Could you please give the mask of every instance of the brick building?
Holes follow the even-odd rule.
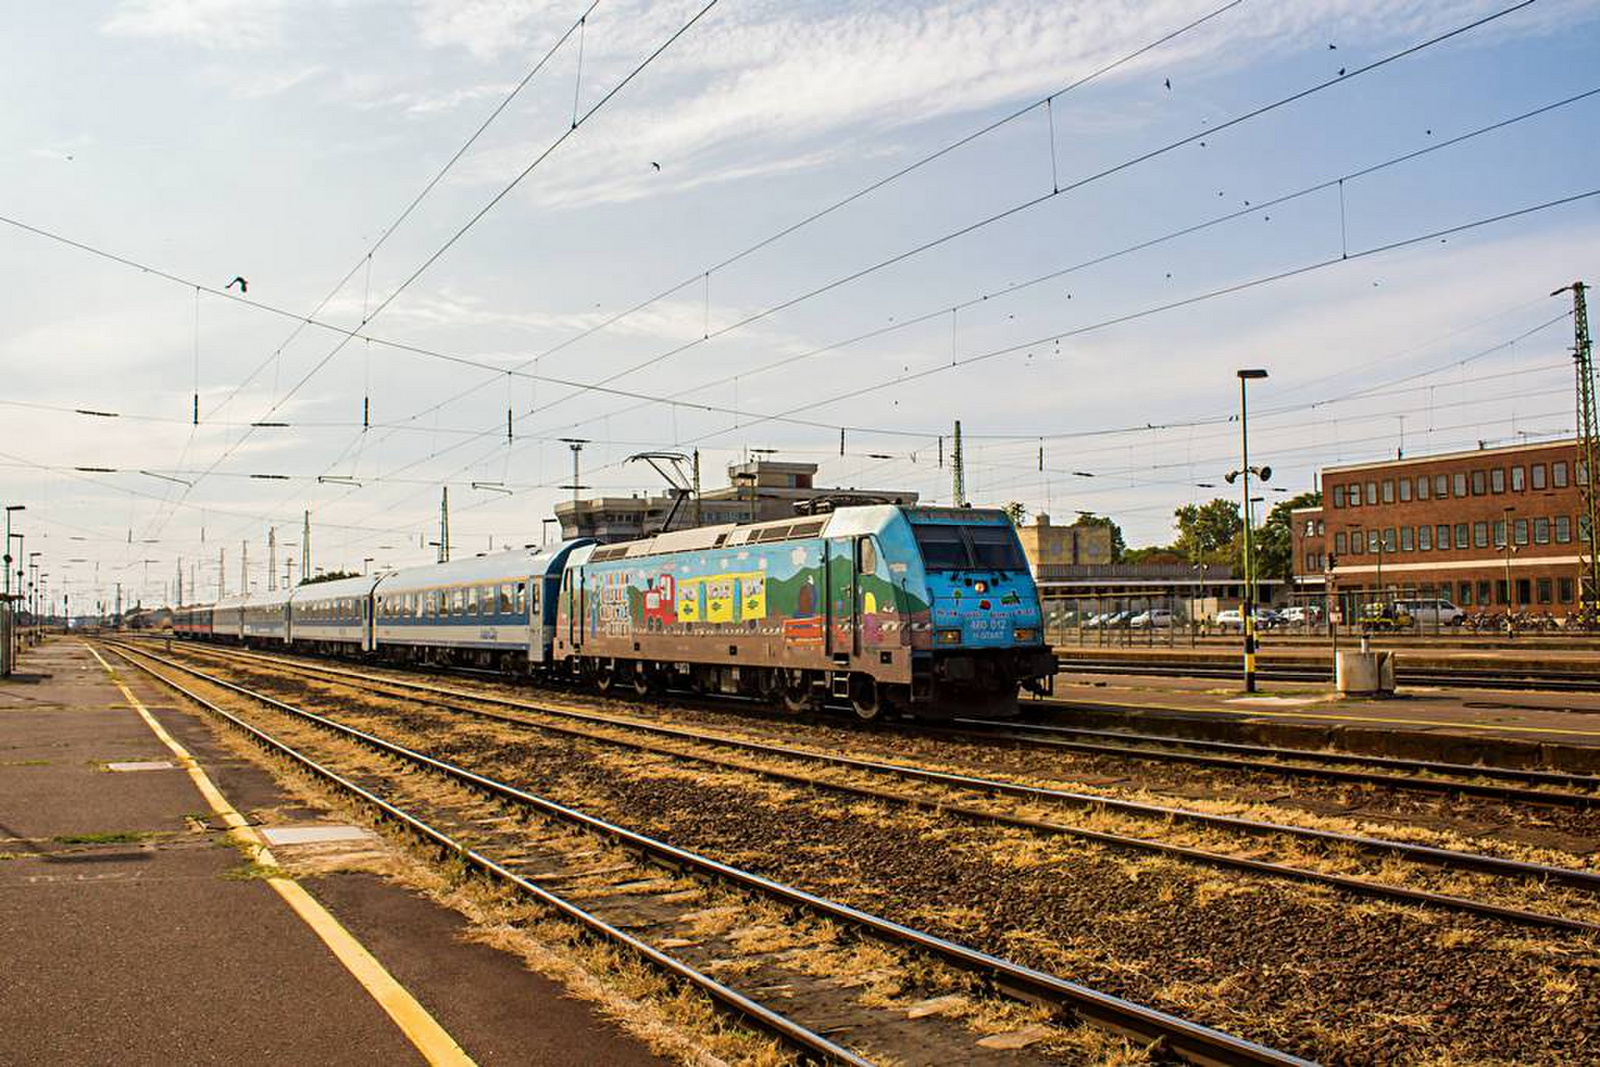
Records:
[[[1382,595],[1447,598],[1466,610],[1546,610],[1561,616],[1576,605],[1582,547],[1580,469],[1573,440],[1323,468],[1323,506],[1293,511],[1294,580],[1301,594],[1332,593],[1348,613]]]

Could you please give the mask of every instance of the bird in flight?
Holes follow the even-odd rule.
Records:
[[[1164,79],[1164,83],[1166,90],[1170,91],[1172,87],[1171,83],[1170,78],[1166,78],[1168,79]]]
[[[248,292],[248,282],[243,276],[236,276],[233,280],[228,283],[224,290],[230,289],[236,284],[238,285],[242,294]]]
[[[651,165],[655,171],[661,171],[661,166],[658,162],[652,161]]]

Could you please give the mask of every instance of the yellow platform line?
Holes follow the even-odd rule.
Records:
[[[1093,709],[1099,707],[1127,710],[1131,709],[1185,713],[1326,720],[1338,722],[1422,726],[1504,733],[1529,732],[1600,738],[1600,730],[1591,730],[1525,725],[1504,725],[1394,717],[1346,715],[1287,710],[1277,711],[1252,707],[1226,708],[1156,704],[1133,701],[1118,705],[1058,696],[1056,702]],[[1571,714],[1556,710],[1556,714]]]
[[[380,1006],[430,1064],[470,1067],[475,1063],[435,1019],[332,914],[295,880],[281,874],[263,879],[314,932]],[[172,752],[216,815],[230,828],[231,833],[251,846],[254,863],[269,868],[277,865],[266,843],[227,800],[188,751],[170,735],[94,647],[86,645],[119,690],[160,741]]]

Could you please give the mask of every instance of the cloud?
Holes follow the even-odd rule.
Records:
[[[171,40],[206,48],[231,49],[259,48],[276,42],[281,37],[284,0],[124,0],[101,27],[104,33],[123,36]]]

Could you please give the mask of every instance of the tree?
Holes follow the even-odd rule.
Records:
[[[1001,509],[1010,520],[1014,526],[1023,526],[1027,513],[1026,505],[1019,501],[1008,501]]]
[[[1174,516],[1180,535],[1171,547],[1192,563],[1225,563],[1238,561],[1238,551],[1228,551],[1242,531],[1243,523],[1238,505],[1226,499],[1217,498],[1200,505],[1188,504],[1175,510]]]
[[[1090,512],[1080,512],[1074,526],[1106,527],[1110,530],[1111,556],[1110,563],[1122,563],[1127,550],[1123,534],[1119,526],[1108,517],[1096,515]]]
[[[1271,509],[1262,528],[1252,533],[1259,578],[1286,580],[1293,578],[1293,545],[1291,512],[1298,508],[1319,506],[1322,501],[1320,492],[1310,491],[1279,502]]]
[[[299,585],[314,584],[348,578],[361,577],[360,573],[353,571],[332,571],[301,579]]]

